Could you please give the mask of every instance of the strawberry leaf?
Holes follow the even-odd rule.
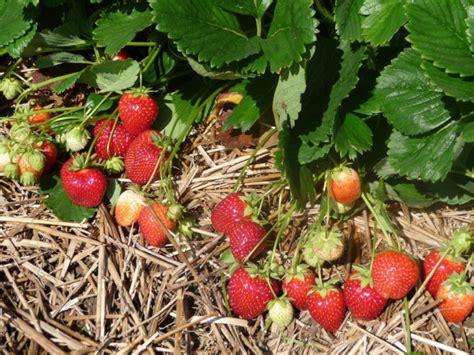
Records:
[[[361,23],[363,19],[359,12],[364,0],[336,0],[335,11],[335,17],[336,29],[339,36],[341,40],[354,41],[362,41],[362,33]]]
[[[121,193],[121,187],[117,180],[115,179],[109,179],[107,186],[106,195],[110,202],[113,207],[116,204],[117,200]]]
[[[365,0],[364,3],[360,9],[360,13],[365,16],[362,22],[362,33],[365,40],[376,46],[383,45],[389,41],[406,21],[406,17],[404,9],[404,4],[408,1],[404,0]]]
[[[22,36],[30,29],[32,22],[24,13],[25,1],[15,0],[0,0],[0,48],[5,46]]]
[[[66,52],[57,52],[52,54],[40,57],[36,61],[37,66],[41,69],[50,67],[66,63],[83,64],[91,63],[82,56],[83,55]]]
[[[235,0],[231,1],[225,0],[216,0],[216,3],[223,8],[229,11],[239,14],[245,15],[249,15],[255,17],[262,17],[265,13],[269,6],[272,4],[273,0]]]
[[[434,65],[445,69],[448,73],[456,73],[462,76],[474,76],[474,60],[470,48],[470,44],[467,37],[467,27],[466,22],[467,14],[462,0],[419,0],[407,2],[406,10],[409,21],[406,27],[410,33],[407,40],[412,43],[413,47],[421,52],[424,58],[434,61]]]
[[[10,55],[14,58],[17,58],[21,56],[23,51],[28,45],[35,35],[37,30],[37,25],[35,22],[26,33],[20,37],[16,39],[11,43],[7,46],[7,50]]]
[[[78,71],[80,72],[77,72],[72,76],[60,82],[56,85],[53,87],[53,91],[58,94],[59,94],[72,87],[77,81],[80,77],[82,75],[83,71]]]
[[[99,47],[105,47],[105,53],[111,55],[115,54],[134,38],[137,33],[143,30],[151,24],[152,18],[151,10],[137,7],[128,7],[118,7],[109,12],[102,12],[101,16],[96,23],[97,26],[93,33]]]
[[[99,88],[103,92],[119,91],[127,89],[133,86],[137,80],[140,69],[137,61],[130,59],[104,62],[87,68],[79,80],[91,86]]]
[[[86,208],[73,204],[63,187],[63,185],[58,174],[41,177],[40,184],[39,195],[48,195],[48,198],[43,202],[56,216],[58,218],[63,221],[81,222],[85,219],[88,219],[94,216],[98,208]]]
[[[343,123],[338,130],[335,137],[335,150],[343,157],[347,155],[350,159],[355,159],[357,155],[369,150],[372,146],[372,132],[365,122],[353,114],[349,113],[344,119]]]

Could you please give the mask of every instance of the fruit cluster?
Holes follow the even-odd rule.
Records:
[[[416,260],[409,254],[397,249],[386,249],[374,254],[369,268],[355,265],[340,289],[337,285],[337,280],[322,280],[321,268],[324,264],[339,259],[344,253],[343,234],[336,229],[314,224],[300,240],[304,265],[297,254],[293,256],[294,261],[290,269],[283,276],[270,272],[276,265],[269,265],[267,260],[263,266],[246,263],[263,252],[266,233],[264,228],[255,222],[250,205],[251,200],[240,193],[231,193],[217,204],[211,215],[212,224],[215,230],[229,236],[232,255],[238,264],[231,273],[227,288],[230,306],[233,312],[244,319],[253,320],[268,310],[270,319],[281,328],[291,324],[295,309],[302,311],[307,310],[317,323],[330,332],[335,332],[341,327],[347,307],[355,320],[369,321],[376,319],[384,310],[390,299],[396,300],[406,297],[424,276],[426,287],[433,296],[441,300],[439,308],[446,320],[452,322],[461,322],[472,312],[474,301],[473,291],[466,281],[466,265],[462,255],[471,249],[472,237],[466,230],[455,233],[444,250],[436,250],[428,254],[423,265],[423,276]],[[351,208],[361,195],[360,177],[353,169],[343,167],[331,172],[328,190],[329,197],[333,203],[339,203],[345,209]]]

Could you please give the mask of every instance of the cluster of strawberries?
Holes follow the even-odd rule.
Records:
[[[265,230],[259,225],[251,221],[250,206],[241,193],[232,193],[217,204],[211,216],[212,225],[218,231],[229,235],[231,252],[239,265],[231,275],[228,285],[229,303],[234,313],[248,320],[254,319],[268,310],[270,319],[276,324],[282,327],[289,325],[293,318],[295,308],[301,311],[308,310],[312,317],[325,329],[330,332],[336,332],[343,322],[347,307],[355,319],[367,321],[375,319],[382,313],[390,299],[402,299],[415,287],[421,275],[418,263],[409,254],[396,250],[388,249],[375,254],[370,268],[355,266],[343,285],[343,289],[339,288],[333,280],[323,281],[321,275],[317,276],[311,267],[320,267],[323,263],[337,260],[343,254],[344,246],[341,233],[334,229],[310,228],[306,236],[302,236],[303,257],[306,264],[296,263],[281,277],[283,296],[280,296],[280,286],[275,275],[254,264],[243,265],[249,260],[261,253],[264,247]],[[467,231],[459,231],[453,235],[442,260],[435,270],[433,269],[440,259],[440,251],[433,251],[427,256],[423,266],[425,277],[431,277],[426,287],[432,295],[442,300],[439,308],[446,320],[452,322],[462,322],[472,311],[474,304],[474,295],[470,286],[465,280],[465,263],[461,261],[461,255],[469,250],[473,238]],[[329,195],[333,202],[343,204],[352,204],[361,196],[360,176],[352,169],[345,167],[333,172],[329,184]]]

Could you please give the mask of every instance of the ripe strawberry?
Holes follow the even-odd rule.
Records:
[[[136,222],[137,222],[143,207],[145,205],[143,196],[131,190],[126,190],[120,194],[117,200],[114,211],[115,218],[118,224],[122,226],[129,226]]]
[[[331,283],[326,283],[322,284],[318,281],[318,286],[308,296],[306,305],[312,317],[326,330],[333,333],[337,331],[341,325],[344,318],[346,308],[343,293],[340,289],[331,285]]]
[[[119,101],[118,110],[124,126],[127,131],[133,136],[136,136],[146,130],[150,129],[155,120],[158,113],[158,104],[153,98],[145,93],[135,93],[127,92],[122,95]]]
[[[464,270],[466,266],[462,261],[458,260],[454,257],[447,255],[443,260],[439,266],[434,273],[432,277],[425,287],[430,292],[432,296],[435,296],[441,284],[448,279],[449,276],[454,273],[460,273]],[[431,272],[439,260],[440,258],[440,254],[438,250],[433,250],[426,256],[423,265],[424,276],[427,277]]]
[[[300,310],[306,310],[306,303],[309,291],[315,286],[315,281],[316,275],[307,265],[301,264],[294,269],[290,270],[285,276],[282,281],[282,288],[283,290],[291,300],[293,305]]]
[[[125,172],[127,177],[133,182],[140,185],[146,184],[154,172],[156,164],[160,161],[160,165],[153,176],[153,180],[156,180],[160,175],[160,170],[169,155],[167,152],[163,154],[163,148],[160,146],[161,136],[157,131],[147,130],[138,135],[131,143],[125,156]]]
[[[339,203],[349,204],[355,201],[360,197],[361,193],[361,185],[360,178],[357,172],[353,169],[348,167],[342,166],[342,167],[332,170],[329,185],[329,194],[332,199]]]
[[[352,314],[353,318],[367,321],[377,318],[382,312],[387,304],[388,300],[384,298],[373,289],[373,281],[369,270],[361,267],[353,267],[357,270],[351,273],[344,284],[344,289],[343,291],[346,304]]]
[[[344,245],[341,233],[337,230],[318,227],[318,228],[308,230],[307,240],[304,246],[303,253],[303,257],[306,263],[307,263],[311,266],[316,267],[319,260],[328,261],[333,261],[339,259],[342,255],[344,251]]]
[[[105,160],[114,156],[124,157],[133,139],[132,137],[124,127],[119,123],[114,126],[114,121],[103,119],[98,122],[94,128],[94,135],[95,137],[99,136],[96,142],[95,149],[96,154],[100,159]]]
[[[250,274],[247,270],[240,266],[231,276],[228,286],[228,292],[229,302],[233,312],[245,319],[250,320],[256,318],[266,310],[268,302],[274,299],[274,296],[266,280],[258,275]],[[272,279],[272,287],[275,294],[278,294],[278,285],[276,281]]]
[[[444,301],[439,304],[439,308],[443,316],[448,322],[459,323],[464,321],[471,313],[474,307],[474,293],[470,284],[464,280],[464,275],[462,274],[454,273],[449,276],[448,280],[442,283],[435,297]]]
[[[39,144],[35,144],[35,148],[39,149],[43,154],[45,158],[44,167],[44,172],[49,172],[57,162],[58,150],[55,144],[52,143],[48,141],[44,141]]]
[[[404,253],[392,250],[385,250],[375,256],[372,271],[374,285],[374,289],[384,298],[399,299],[404,297],[415,285],[418,280],[420,274],[418,265],[411,257]]]
[[[100,204],[105,194],[107,186],[107,181],[105,175],[99,170],[95,168],[86,167],[84,160],[81,156],[75,158],[71,158],[61,167],[60,175],[64,188],[71,200],[74,204],[85,207],[94,207]]]
[[[159,248],[165,245],[168,240],[166,233],[156,219],[157,216],[166,228],[172,232],[176,227],[176,221],[169,216],[168,207],[159,203],[155,202],[148,206],[143,208],[142,207],[138,220],[140,230],[148,244]]]
[[[270,319],[277,325],[282,328],[286,328],[291,322],[293,320],[294,312],[293,308],[289,300],[285,297],[280,297],[280,298],[270,301],[268,305],[269,315]]]
[[[230,247],[235,259],[241,262],[248,256],[249,256],[248,261],[259,255],[265,249],[265,241],[262,241],[266,233],[265,229],[257,223],[250,221],[242,221],[236,225],[230,234]],[[250,257],[249,255],[259,243],[260,244]]]
[[[234,229],[235,225],[243,220],[252,220],[250,205],[244,200],[244,195],[241,193],[231,193],[219,202],[215,207],[211,215],[211,220],[213,228],[217,231],[222,233],[229,234]]]
[[[33,185],[38,182],[44,170],[45,166],[45,156],[38,150],[29,150],[19,155],[18,161],[18,166],[20,177],[20,181],[23,185],[28,186]]]
[[[34,124],[40,124],[45,122],[51,118],[51,116],[49,112],[41,112],[34,114],[28,118],[28,122]],[[43,110],[43,107],[39,105],[38,105],[33,108],[34,111],[39,111]]]
[[[112,57],[112,60],[115,61],[120,60],[124,60],[129,58],[128,53],[123,49],[116,54]]]

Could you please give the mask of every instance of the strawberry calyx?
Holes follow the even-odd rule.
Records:
[[[124,164],[123,159],[117,156],[115,156],[106,160],[104,167],[107,172],[112,174],[116,174],[121,173],[124,169]]]
[[[330,291],[335,291],[338,289],[334,286],[337,282],[336,280],[332,279],[326,280],[328,281],[323,281],[319,279],[316,279],[316,285],[311,288],[308,294],[315,293],[313,292],[317,292],[322,296],[320,297],[325,298],[327,296]]]
[[[291,282],[295,278],[301,281],[304,281],[306,272],[308,270],[309,266],[306,264],[301,264],[297,265],[289,270],[287,272],[284,277],[287,282]]]
[[[17,180],[19,178],[20,174],[19,168],[17,163],[9,162],[11,163],[6,164],[4,169],[4,173],[6,177],[13,180]]]
[[[135,97],[150,96],[150,93],[156,92],[155,91],[143,86],[141,86],[139,87],[130,89],[123,93]]]
[[[449,276],[447,280],[442,283],[442,287],[443,286],[448,288],[451,293],[458,295],[462,295],[469,294],[473,292],[472,287],[464,278],[465,274],[454,273]]]
[[[15,141],[19,143],[26,143],[30,137],[31,131],[31,130],[28,124],[24,123],[17,123],[12,126],[9,133],[11,138]]]
[[[254,263],[248,263],[247,267],[245,267],[246,272],[247,271],[251,278],[261,277],[265,279],[268,274],[268,270],[266,270],[258,265]]]
[[[189,238],[192,237],[193,233],[192,228],[196,226],[196,221],[191,217],[190,216],[186,216],[186,217],[181,218],[178,225],[178,232],[182,235]]]
[[[449,243],[448,247],[451,247],[453,251],[452,255],[455,257],[459,257],[463,254],[469,251],[472,247],[473,242],[474,238],[472,234],[466,229],[462,229],[457,231],[453,234]]]
[[[68,170],[71,171],[79,171],[84,169],[87,168],[86,160],[83,155],[77,155],[73,160]]]
[[[369,269],[361,265],[355,265],[354,264],[353,269],[357,271],[349,277],[352,277],[350,278],[356,280],[360,280],[361,285],[360,286],[362,289],[368,286],[373,289],[373,279],[371,273]]]
[[[167,218],[168,218],[171,220],[176,221],[180,220],[183,214],[184,210],[183,206],[175,203],[168,206],[167,214]]]

